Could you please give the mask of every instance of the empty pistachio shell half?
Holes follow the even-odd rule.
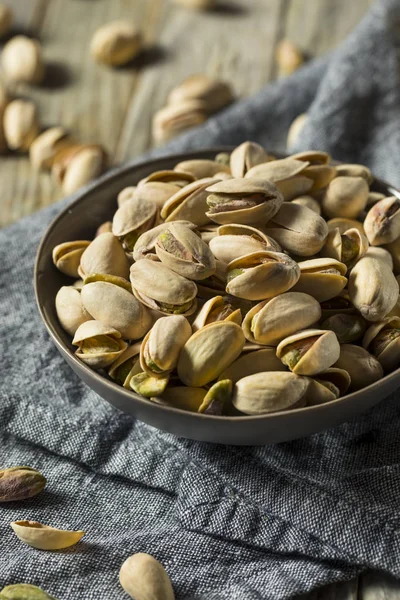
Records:
[[[273,239],[262,231],[248,225],[231,224],[223,225],[218,228],[218,235],[212,238],[209,243],[210,248],[216,258],[221,261],[227,264],[231,261],[250,253],[267,250],[267,251],[282,252],[280,245]]]
[[[390,268],[384,261],[368,256],[364,256],[356,264],[351,271],[349,281],[349,292],[350,298],[353,304],[359,311],[363,317],[369,321],[378,321],[384,318],[392,309],[396,303],[399,295],[399,286]]]
[[[340,352],[340,345],[334,332],[326,330],[310,329],[299,332],[284,339],[277,347],[277,355],[288,368],[293,372],[299,375],[306,375],[310,376],[315,375],[324,371],[330,367],[338,360]]]
[[[246,346],[242,349],[244,353],[227,368],[222,373],[219,378],[219,380],[224,380],[228,379],[235,383],[243,378],[253,374],[265,371],[286,371],[287,369],[276,355],[276,348],[268,347],[262,349],[258,349],[245,352]],[[260,348],[260,346],[255,346],[256,348]]]
[[[129,275],[129,263],[121,244],[115,236],[111,233],[103,233],[94,239],[84,251],[81,258],[79,270],[79,275],[83,278],[87,275],[95,273],[111,274],[128,279]]]
[[[197,180],[205,178],[210,178],[215,177],[216,173],[223,172],[230,173],[229,165],[224,165],[219,162],[214,161],[205,159],[193,159],[183,161],[177,164],[174,169],[181,172],[186,172],[191,174]]]
[[[138,374],[141,370],[140,363],[140,354],[141,342],[138,342],[128,347],[111,365],[108,372],[110,377],[125,388],[130,389],[130,381],[134,375]]]
[[[194,332],[212,323],[219,321],[232,321],[240,325],[242,321],[241,312],[240,308],[235,308],[231,302],[229,296],[223,297],[219,295],[208,299],[198,313],[193,323],[192,328]]]
[[[369,188],[368,184],[363,177],[352,177],[338,176],[332,180],[327,188],[325,195],[322,201],[322,205],[323,211],[327,217],[331,218],[338,217],[343,217],[353,219],[357,217],[365,208],[367,201],[369,192]]]
[[[334,332],[338,339],[339,343],[344,344],[354,343],[362,338],[366,329],[366,324],[364,319],[360,315],[352,314],[338,313],[327,318],[321,323],[321,327],[326,330],[330,330]]]
[[[40,472],[33,468],[25,466],[17,466],[4,469],[0,469],[0,502],[7,502],[24,500],[37,495],[46,487],[46,478]]]
[[[143,197],[140,192],[135,192],[134,196],[120,207],[116,212],[113,218],[112,232],[121,241],[123,248],[129,252],[133,250],[134,245],[141,234],[154,226],[157,214],[157,205],[152,200]]]
[[[385,372],[390,372],[396,369],[400,366],[400,318],[395,316],[393,317],[388,317],[377,323],[372,324],[366,332],[363,341],[363,347],[373,354],[378,360],[382,366]]]
[[[90,241],[82,240],[76,240],[78,241],[65,242],[54,247],[52,254],[53,262],[58,269],[63,273],[71,277],[77,278],[79,277],[78,270],[82,254],[86,248],[90,245]]]
[[[183,188],[169,199],[164,205],[160,213],[162,218],[166,221],[187,220],[198,226],[205,225],[210,222],[210,218],[205,214],[208,210],[207,200],[208,194],[207,188],[218,180],[211,178],[205,178],[189,184]]]
[[[273,252],[264,251],[250,254],[244,256],[231,262],[227,267],[227,284],[226,289],[227,293],[249,300],[262,300],[276,296],[288,290],[294,286],[298,280],[300,275],[300,270],[298,264],[286,254]]]
[[[158,261],[159,260],[156,254],[155,247],[156,242],[160,234],[164,233],[169,228],[169,223],[162,223],[145,232],[139,237],[133,249],[133,259],[136,261],[146,258]],[[197,226],[188,221],[178,220],[173,222],[176,224],[181,224],[193,230],[196,230]]]
[[[328,229],[324,219],[308,208],[291,203],[284,202],[276,214],[270,220],[266,226],[265,231],[268,235],[278,242],[284,249],[299,256],[311,256],[319,252],[324,244],[328,234]]]
[[[208,391],[203,388],[182,386],[180,387],[167,387],[161,396],[152,398],[152,401],[156,402],[156,403],[191,412],[198,412]]]
[[[377,381],[383,377],[383,370],[381,365],[376,358],[363,348],[359,346],[350,344],[343,344],[340,348],[340,357],[334,365],[334,367],[345,370],[349,373],[351,380],[350,391],[356,391],[365,387]]]
[[[251,168],[262,163],[268,162],[271,158],[266,152],[263,147],[256,143],[247,141],[236,147],[230,156],[230,166],[231,172],[234,178],[244,177]]]
[[[121,339],[121,333],[115,329],[96,320],[90,320],[79,326],[72,341],[73,344],[79,346],[75,353],[78,358],[93,368],[104,368],[112,364],[122,353],[127,348],[127,344]]]
[[[209,325],[199,330],[192,335],[180,352],[177,368],[179,377],[184,384],[188,386],[201,387],[217,378],[241,353],[245,342],[245,338],[241,328],[235,323],[227,321],[221,321]]]
[[[250,415],[264,414],[286,410],[305,403],[305,397],[309,383],[309,379],[301,377],[289,372],[260,372],[241,379],[235,384],[232,401],[235,408],[243,413]]]
[[[345,264],[340,262],[335,259],[323,258],[318,258],[297,263],[300,270],[300,277],[297,283],[293,287],[292,291],[307,293],[315,298],[319,302],[323,302],[337,296],[345,287],[347,283],[346,274],[347,268]]]
[[[36,586],[29,584],[22,583],[7,586],[3,588],[0,592],[0,600],[57,600],[52,596],[51,596],[44,591],[40,588]]]
[[[344,395],[347,391],[351,382],[350,375],[343,369],[331,367],[324,372],[319,374],[314,378],[310,378],[309,386],[307,392],[307,406],[313,406],[332,401]]]
[[[126,560],[121,567],[119,575],[120,583],[124,590],[129,595],[135,600],[175,600],[173,589],[169,578],[163,566],[154,558],[150,554],[139,553],[131,556]]]
[[[79,290],[72,286],[62,286],[57,293],[55,300],[56,313],[59,321],[63,329],[72,336],[74,336],[76,331],[81,324],[92,319],[92,317],[85,309],[82,303],[81,295]]]
[[[232,381],[228,379],[220,380],[209,389],[198,411],[200,413],[215,415],[221,415],[226,414],[231,401],[233,386]]]
[[[145,398],[149,398],[156,397],[162,394],[165,390],[168,384],[169,380],[169,376],[159,377],[155,377],[151,376],[144,372],[140,372],[140,373],[133,375],[130,379],[129,385],[131,389]]]
[[[180,315],[173,315],[168,317],[163,317],[157,320],[142,342],[140,357],[141,366],[144,372],[153,377],[160,378],[167,376],[176,367],[180,351],[192,334],[192,330],[190,325],[186,318]]]
[[[367,237],[356,228],[347,229],[342,235],[337,227],[329,232],[324,246],[321,251],[321,256],[333,258],[343,263],[349,268],[350,268],[363,256],[367,253],[369,245]]]
[[[283,202],[283,198],[276,186],[266,180],[235,178],[222,181],[206,188],[209,193],[207,200],[207,204],[209,208],[207,214],[208,218],[220,224],[238,223],[245,224],[264,223],[276,213]]]
[[[243,329],[246,339],[252,342],[265,345],[275,346],[286,337],[317,323],[321,316],[321,310],[320,305],[311,295],[295,292],[287,292],[269,300],[264,301],[258,304],[249,311],[246,315],[243,322]]]
[[[35,521],[21,520],[10,523],[14,532],[21,541],[35,548],[45,550],[58,550],[67,548],[79,542],[81,538],[85,535],[85,531],[77,531],[63,530],[44,525]]]
[[[181,314],[185,316],[192,314],[195,310],[197,305],[196,300],[197,288],[195,283],[170,270],[164,264],[153,261],[144,261],[140,260],[132,265],[130,275],[131,282],[133,291],[136,297],[146,306],[167,315],[172,314]]]
[[[196,280],[201,280],[211,276],[216,270],[216,262],[214,256],[206,243],[195,233],[184,225],[175,223],[171,223],[169,227],[159,235],[156,241],[155,246],[156,253],[161,262],[173,271],[189,279]]]
[[[142,36],[133,22],[121,19],[110,22],[103,25],[94,33],[90,45],[90,51],[93,58],[98,62],[112,66],[120,66],[125,64],[132,60],[140,51],[142,47]]]
[[[376,246],[392,243],[400,237],[400,201],[397,197],[393,196],[381,200],[371,207],[364,221],[364,227],[366,235],[371,245]]]

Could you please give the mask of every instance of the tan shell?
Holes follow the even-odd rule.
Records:
[[[155,220],[157,212],[157,205],[149,199],[145,199],[138,192],[133,197],[122,205],[116,212],[113,218],[112,233],[118,238],[122,239],[124,245],[124,237],[133,232],[137,232],[142,233],[144,228],[147,229],[151,228]]]
[[[181,313],[185,316],[192,314],[196,308],[196,300],[197,288],[195,283],[186,279],[180,275],[171,271],[163,264],[153,261],[146,261],[140,260],[132,265],[130,271],[130,276],[133,292],[140,301],[147,306],[164,314],[172,314],[161,307],[165,304],[180,308],[184,305],[189,304],[189,307]]]
[[[351,379],[349,374],[346,370],[332,367],[314,377],[310,379],[309,386],[307,392],[307,406],[314,406],[335,400],[339,397],[345,395],[351,383]],[[329,387],[329,384],[333,384],[335,392]],[[326,382],[328,386],[324,385]]]
[[[244,319],[242,327],[247,340],[260,344],[272,346],[276,346],[285,338],[318,322],[321,317],[321,309],[319,304],[311,295],[294,292],[287,292],[269,300],[259,303],[248,312]]]
[[[79,277],[78,270],[82,254],[89,245],[91,241],[83,240],[79,240],[75,241],[65,242],[54,247],[52,252],[53,264],[63,273],[71,277],[77,278]]]
[[[155,204],[160,211],[166,202],[174,195],[179,192],[182,186],[171,183],[159,181],[150,181],[141,185],[135,189],[135,195],[141,198],[143,201]]]
[[[333,367],[344,369],[349,373],[351,380],[350,391],[356,391],[365,387],[379,380],[383,377],[383,370],[378,360],[363,348],[357,345],[343,344],[340,348],[340,356]]]
[[[309,209],[296,204],[284,202],[278,211],[266,225],[265,232],[278,242],[284,249],[299,256],[311,256],[319,252],[324,244],[328,234],[328,229],[324,219]]]
[[[340,233],[338,227],[328,233],[325,244],[321,251],[321,256],[324,257],[334,258],[340,262],[343,262],[349,268],[353,267],[358,260],[367,253],[369,245],[367,237],[362,233],[358,229],[354,228],[347,230],[342,234]],[[346,236],[358,249],[358,253],[349,260],[346,260],[346,249],[343,244],[343,236]]]
[[[247,178],[263,179],[275,183],[285,181],[301,174],[310,163],[308,161],[298,160],[291,157],[267,162],[255,166],[248,171],[245,176]]]
[[[378,246],[391,243],[400,238],[400,201],[397,197],[393,196],[379,201],[371,207],[364,221],[364,227],[367,238],[372,246]]]
[[[310,163],[310,166],[317,165],[315,166],[321,165],[325,165],[329,163],[331,159],[330,154],[326,152],[318,150],[308,150],[304,151],[298,152],[294,154],[291,154],[290,158],[292,159],[304,161]]]
[[[59,321],[64,330],[72,336],[74,336],[76,331],[81,324],[92,319],[91,315],[87,312],[83,306],[80,292],[72,286],[62,286],[58,291],[55,300],[56,313]]]
[[[10,7],[5,4],[0,4],[0,37],[5,36],[9,31],[12,25],[13,21],[13,13]]]
[[[170,170],[165,170],[155,171],[151,173],[143,179],[139,181],[138,188],[148,183],[152,182],[163,183],[167,183],[178,186],[180,188],[181,188],[195,181],[195,177],[190,173],[188,172],[169,169]]]
[[[227,281],[226,292],[235,296],[250,300],[264,300],[279,295],[293,287],[300,277],[300,269],[297,263],[285,254],[272,252],[263,251],[246,255],[229,263],[227,269]],[[244,270],[240,273],[235,276],[237,270]]]
[[[354,177],[360,177],[364,178],[369,185],[372,183],[373,179],[371,172],[368,167],[358,164],[340,164],[336,166],[337,176]]]
[[[156,112],[153,118],[152,127],[152,133],[154,141],[158,143],[165,142],[189,128],[201,125],[207,118],[207,106],[205,102],[200,100],[189,99],[173,105],[169,105]]]
[[[313,197],[309,195],[304,195],[302,196],[296,197],[295,199],[291,201],[294,204],[296,204],[307,208],[311,210],[317,214],[317,215],[321,215],[321,207],[318,201]]]
[[[198,412],[200,407],[202,404],[207,393],[207,389],[196,387],[168,387],[163,393],[161,397],[151,399],[159,404],[161,404],[191,412]]]
[[[180,353],[177,368],[179,377],[184,384],[188,386],[201,387],[214,380],[239,356],[243,348],[245,340],[242,330],[235,322],[221,321],[209,325],[199,330],[190,337]]]
[[[132,358],[132,365],[128,372],[124,374],[123,381],[119,381],[124,388],[130,389],[130,381],[133,376],[141,371],[140,362],[140,351],[142,342],[137,342],[128,347],[111,365],[108,372],[108,373],[111,378],[118,381],[119,371],[120,367],[122,367]]]
[[[218,227],[218,235],[211,239],[209,243],[210,248],[216,258],[226,264],[247,254],[267,250],[265,251],[282,252],[281,247],[276,241],[262,231],[247,225],[229,224]]]
[[[54,158],[52,169],[52,175],[55,180],[61,184],[63,193],[66,195],[73,193],[97,177],[107,168],[108,158],[107,154],[102,146],[94,144],[68,146],[60,150]]]
[[[48,129],[38,136],[32,143],[29,150],[31,163],[34,168],[38,170],[45,169],[49,169],[52,167],[55,157],[60,150],[69,146],[73,143],[72,139],[63,127],[53,127]]]
[[[220,224],[238,223],[250,225],[256,223],[264,223],[274,215],[278,210],[283,202],[283,198],[275,185],[267,181],[253,179],[249,180],[241,178],[232,178],[232,179],[219,182],[207,188],[208,193],[207,202],[209,209],[207,213],[208,218]],[[241,204],[245,199],[255,198],[260,198],[259,203],[241,208]],[[215,203],[219,204],[223,207],[226,206],[226,210],[215,210]]]
[[[327,225],[329,230],[330,231],[338,227],[340,233],[342,234],[346,231],[350,229],[355,228],[363,234],[365,235],[364,227],[362,223],[354,219],[343,218],[341,217],[337,217],[327,221]]]
[[[264,371],[270,371],[274,372],[288,370],[276,356],[276,348],[266,347],[266,348],[249,351],[243,354],[236,360],[219,376],[219,380],[229,379],[234,383],[247,376]]]
[[[192,334],[192,330],[186,318],[179,315],[172,315],[167,317],[163,317],[157,320],[145,337],[142,344],[140,354],[140,360],[141,368],[148,374],[156,378],[162,378],[169,375],[172,370],[176,367],[180,351]]]
[[[301,377],[289,372],[281,372],[261,372],[251,375],[239,380],[234,387],[234,392],[232,401],[235,408],[243,413],[250,415],[265,414],[286,410],[300,405],[304,405],[305,397],[309,383],[307,378]]]
[[[129,186],[124,188],[118,193],[117,200],[118,208],[119,208],[126,202],[132,199],[137,189],[137,186]]]
[[[63,530],[48,526],[34,521],[21,520],[10,523],[14,532],[21,541],[35,548],[43,550],[58,550],[70,547],[79,542],[81,538],[85,535],[85,531],[77,531]]]
[[[40,83],[43,79],[45,71],[41,46],[39,42],[23,35],[18,35],[11,38],[4,46],[2,50],[1,59],[2,68],[5,78],[15,83],[21,83],[36,84]]]
[[[262,163],[268,162],[271,158],[266,152],[262,146],[254,142],[246,141],[234,149],[230,157],[230,167],[232,175],[235,178],[244,177],[251,168]]]
[[[241,313],[240,309],[236,309],[229,303],[229,297],[223,297],[218,295],[207,300],[197,315],[192,325],[193,332],[194,332],[216,321],[232,321],[236,323],[240,326],[242,321]]]
[[[83,253],[80,261],[79,274],[82,278],[92,273],[99,273],[116,275],[128,279],[129,277],[129,263],[121,244],[115,236],[111,233],[106,232],[100,235],[93,240]]]
[[[331,181],[322,200],[322,208],[325,215],[330,218],[339,217],[354,219],[364,210],[367,202],[369,191],[369,186],[363,177],[349,177],[339,176]]]
[[[164,232],[169,228],[170,223],[162,223],[145,232],[139,237],[133,249],[133,259],[136,261],[143,259],[150,259],[158,261],[158,258],[155,251],[155,245],[159,235]],[[173,223],[184,225],[194,231],[198,227],[189,221],[178,220]]]
[[[127,344],[121,339],[121,335],[119,331],[96,320],[89,320],[79,326],[72,341],[72,344],[79,346],[75,353],[77,357],[94,369],[109,367],[127,348]],[[119,350],[113,351],[102,351],[100,350],[96,353],[84,353],[82,350],[82,343],[93,338],[97,338],[97,336],[108,336],[118,343]]]
[[[118,66],[126,64],[134,58],[139,53],[142,48],[142,37],[135,24],[127,20],[115,20],[101,26],[93,35],[90,45],[90,53],[95,60],[101,63],[112,66]]]
[[[392,258],[393,262],[393,270],[396,275],[400,273],[400,238],[398,238],[398,239],[391,243],[386,246],[387,251],[389,252]]]
[[[230,170],[228,166],[223,165],[219,162],[205,159],[192,159],[183,161],[175,165],[174,169],[180,172],[185,172],[189,173],[197,180],[207,178],[213,178],[218,173],[223,172],[229,174]]]
[[[179,220],[188,220],[199,226],[203,226],[210,222],[209,217],[205,215],[208,210],[207,199],[208,193],[207,188],[217,180],[206,178],[194,182],[186,186],[169,199],[164,205],[161,211],[161,217],[167,222]]]
[[[338,296],[345,287],[347,283],[346,274],[347,268],[344,264],[334,259],[326,258],[318,258],[300,262],[298,264],[300,271],[300,277],[297,283],[293,286],[292,291],[307,293],[314,297],[320,303]],[[327,272],[332,269],[338,270],[340,274]]]
[[[395,316],[391,316],[371,325],[366,332],[363,339],[363,347],[370,352],[375,355],[386,373],[391,372],[398,368],[400,365],[400,336],[388,342],[384,349],[379,352],[374,352],[373,343],[376,337],[382,330],[391,329],[395,329],[400,330],[400,318]]]
[[[378,321],[382,319],[390,312],[397,302],[399,294],[399,286],[390,268],[384,261],[369,256],[365,256],[358,261],[351,271],[349,279],[349,292],[350,298],[355,307],[359,310],[362,316],[369,321]]]
[[[294,344],[305,343],[308,339],[316,338],[311,347],[300,357],[295,366],[289,367],[291,371],[299,375],[303,375],[312,376],[327,370],[330,367],[339,359],[340,350],[340,346],[336,336],[331,330],[309,329],[297,333],[288,337],[281,341],[277,348],[277,355],[283,362],[285,353],[288,351],[288,347]]]
[[[312,180],[313,184],[310,189],[310,193],[313,193],[324,188],[326,188],[336,175],[336,169],[334,166],[327,164],[310,164],[302,173],[305,177]]]
[[[172,89],[168,97],[168,104],[177,105],[192,100],[201,101],[207,112],[210,113],[216,112],[233,101],[234,97],[231,87],[228,83],[215,79],[211,78],[204,74],[198,74],[187,77],[181,84]],[[186,5],[199,5],[207,7],[211,6],[215,0],[184,0],[180,1]]]
[[[127,558],[120,569],[119,578],[121,586],[130,597],[136,600],[175,600],[173,589],[168,575],[162,565],[154,558],[148,554],[138,553]]]
[[[10,102],[6,107],[4,111],[3,121],[4,133],[8,147],[12,150],[16,150],[22,152],[28,151],[32,143],[39,133],[39,124],[37,110],[36,106],[32,101],[28,100],[17,99]]]
[[[287,136],[286,145],[288,149],[293,147],[297,141],[308,119],[308,115],[306,113],[302,113],[296,117],[292,122],[289,128]]]

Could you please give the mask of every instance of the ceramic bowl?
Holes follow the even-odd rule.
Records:
[[[220,417],[187,412],[151,402],[109,380],[91,369],[75,357],[71,341],[58,322],[55,309],[55,297],[61,285],[69,285],[72,281],[53,266],[51,249],[59,243],[76,239],[92,239],[97,228],[102,223],[111,219],[117,207],[116,198],[120,190],[129,185],[133,185],[153,171],[172,168],[178,162],[192,158],[213,158],[217,152],[232,150],[225,147],[171,156],[121,168],[83,190],[73,202],[58,215],[45,232],[37,253],[34,278],[37,304],[44,323],[54,343],[61,354],[78,376],[91,388],[105,400],[122,411],[159,429],[187,438],[208,442],[237,445],[262,445],[286,441],[306,436],[333,427],[362,413],[378,403],[400,386],[400,369],[386,376],[381,380],[361,390],[326,404],[260,416]],[[391,195],[400,193],[378,179],[372,188]]]

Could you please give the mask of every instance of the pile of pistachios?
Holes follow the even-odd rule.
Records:
[[[278,160],[254,142],[245,142],[230,153],[218,154],[214,160],[197,159],[180,162],[174,169],[154,172],[134,186],[123,189],[117,198],[118,208],[111,222],[100,224],[94,240],[69,241],[54,247],[53,260],[59,270],[77,281],[61,287],[56,297],[56,311],[62,327],[73,337],[77,358],[115,382],[159,404],[211,415],[248,415],[269,413],[328,402],[371,384],[400,366],[400,199],[369,190],[373,179],[368,167],[354,164],[333,164],[327,152],[307,151]]]

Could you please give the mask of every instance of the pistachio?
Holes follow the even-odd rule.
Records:
[[[124,249],[129,252],[132,252],[136,242],[142,233],[154,226],[157,215],[157,206],[153,201],[143,198],[140,193],[136,193],[131,199],[124,203],[115,213],[113,219],[112,232],[121,242]]]
[[[155,245],[156,253],[161,262],[173,271],[191,280],[200,280],[208,278],[216,272],[216,264],[215,259],[211,251],[207,245],[199,236],[184,225],[172,223],[164,232],[159,235]]]
[[[236,259],[248,254],[260,251],[266,251],[281,252],[281,247],[276,241],[262,231],[253,227],[246,225],[241,225],[230,224],[218,227],[218,235],[212,238],[209,243],[210,248],[216,258],[220,261],[226,264]]]
[[[340,164],[336,166],[336,170],[337,176],[354,177],[362,177],[369,185],[372,183],[373,179],[371,172],[368,167],[358,164]]]
[[[307,166],[317,166],[326,165],[331,161],[331,156],[326,152],[318,150],[305,150],[307,151],[302,151],[291,155],[290,158],[296,160],[301,160],[299,161],[307,162]]]
[[[327,217],[331,218],[338,217],[342,217],[354,219],[364,210],[367,202],[369,192],[369,188],[367,183],[363,177],[350,177],[338,176],[331,181],[322,200],[322,208]]]
[[[241,328],[235,323],[227,321],[221,321],[209,325],[195,332],[185,344],[180,353],[177,368],[179,377],[184,384],[188,386],[202,387],[217,378],[240,354],[245,343],[245,339]]]
[[[164,392],[168,384],[169,379],[168,375],[164,377],[155,377],[151,376],[144,372],[141,372],[132,376],[129,383],[130,388],[137,393],[146,398],[156,397]]]
[[[283,201],[282,196],[275,185],[266,181],[255,179],[232,178],[234,179],[222,181],[207,188],[210,193],[207,198],[207,204],[209,208],[207,215],[210,219],[220,224],[232,223],[233,222],[241,224],[252,224],[260,222],[264,222],[271,218],[279,209]]]
[[[87,312],[83,306],[80,291],[72,286],[62,286],[57,293],[55,300],[56,313],[59,321],[63,329],[72,336],[74,336],[76,331],[81,324],[92,319],[91,315]]]
[[[195,178],[193,174],[185,171],[179,171],[175,168],[174,170],[166,170],[156,171],[139,181],[138,188],[148,183],[168,183],[177,186],[178,188],[182,188],[195,181]]]
[[[274,298],[262,302],[253,307],[246,315],[243,322],[243,329],[246,339],[252,342],[263,345],[276,346],[285,338],[316,323],[321,318],[321,309],[319,303],[311,295],[295,292],[287,292]]]
[[[319,302],[323,302],[339,295],[347,284],[347,280],[345,276],[347,269],[346,265],[334,259],[320,258],[304,261],[297,263],[300,270],[300,276],[298,281],[293,287],[292,291],[307,293],[315,298]]]
[[[124,590],[129,595],[135,600],[175,600],[173,589],[168,575],[162,565],[153,557],[148,554],[138,553],[127,558],[121,567],[119,575],[120,583]]]
[[[77,278],[79,277],[78,270],[81,258],[84,251],[90,244],[90,241],[84,240],[79,240],[75,241],[62,243],[54,247],[52,255],[54,265],[63,273],[71,277]]]
[[[294,204],[296,204],[307,208],[311,210],[317,214],[317,215],[321,215],[321,207],[319,203],[316,199],[309,195],[304,195],[298,197],[291,201]]]
[[[310,379],[307,394],[307,406],[314,406],[335,400],[346,393],[350,385],[351,381],[349,373],[346,370],[332,367],[314,377]]]
[[[390,372],[396,369],[400,366],[400,318],[395,316],[393,317],[388,317],[379,322],[372,324],[366,332],[363,341],[363,347],[372,353],[378,360],[382,366],[385,372]]]
[[[112,232],[112,223],[111,221],[107,221],[103,223],[97,228],[94,238],[95,237],[97,237],[103,233],[108,233]]]
[[[222,172],[230,174],[230,170],[228,165],[224,165],[218,162],[210,160],[202,159],[193,159],[180,162],[175,166],[175,170],[182,172],[186,172],[191,174],[196,180],[203,179],[209,177],[215,177],[216,174]]]
[[[11,27],[13,19],[13,14],[11,8],[7,5],[2,3],[0,6],[0,37],[5,36],[9,31]]]
[[[167,222],[179,220],[187,220],[199,226],[207,225],[211,219],[206,215],[208,208],[207,202],[208,192],[208,187],[217,181],[215,179],[205,178],[191,183],[172,196],[164,205],[160,213],[162,218]]]
[[[310,376],[315,375],[324,371],[330,367],[339,359],[340,349],[339,343],[335,334],[328,330],[308,329],[290,336],[281,341],[277,348],[277,355],[288,368],[293,372],[299,375],[306,375]]]
[[[192,330],[186,318],[180,315],[174,315],[158,319],[143,340],[140,353],[140,360],[142,369],[150,376],[160,378],[168,376],[177,365],[179,355],[182,348],[185,344],[192,334]]]
[[[344,344],[354,343],[361,339],[365,332],[366,326],[364,319],[360,315],[339,313],[329,317],[322,322],[321,327],[324,329],[333,331],[337,336],[339,343]]]
[[[14,37],[6,43],[2,51],[1,60],[3,71],[7,80],[19,83],[39,84],[43,79],[45,70],[42,55],[41,46],[38,41],[34,40],[22,35],[19,35]]]
[[[141,260],[131,265],[130,276],[133,292],[138,299],[146,306],[166,315],[173,314],[181,314],[185,316],[192,314],[196,309],[196,300],[197,288],[195,283],[186,279],[180,275],[169,270],[165,265],[152,261],[143,261]]]
[[[3,121],[4,132],[8,147],[13,150],[24,152],[28,151],[32,143],[39,133],[39,125],[36,107],[34,103],[29,100],[16,99],[9,103],[5,109]]]
[[[36,586],[29,584],[22,583],[7,586],[3,588],[0,592],[0,599],[3,600],[57,600],[52,596],[51,596],[44,591],[40,588]]]
[[[292,148],[296,143],[308,119],[308,115],[306,113],[302,113],[296,117],[291,124],[289,128],[287,136],[286,145],[288,149]]]
[[[220,380],[212,386],[207,393],[198,411],[200,413],[215,415],[222,415],[226,413],[231,400],[233,386],[231,380],[227,379],[223,380]]]
[[[155,251],[155,245],[159,235],[165,232],[169,228],[169,223],[162,223],[143,233],[138,239],[133,249],[133,256],[134,262],[145,258],[159,261]],[[196,230],[196,225],[188,221],[180,220],[175,220],[174,224],[181,224],[193,230]]]
[[[24,520],[20,520],[11,523],[11,527],[19,539],[26,544],[38,549],[47,550],[58,550],[66,548],[76,544],[85,535],[85,531],[77,531],[63,530],[48,526],[35,521]]]
[[[298,48],[288,39],[282,39],[278,44],[275,52],[275,56],[278,67],[282,75],[290,75],[302,65],[304,61],[304,57]]]
[[[183,386],[181,387],[167,387],[167,388],[160,397],[153,397],[152,400],[157,403],[174,408],[191,412],[198,412],[201,405],[202,405],[207,392],[204,388]]]
[[[37,170],[48,169],[51,168],[58,152],[72,145],[73,141],[64,128],[60,127],[53,127],[48,129],[38,136],[32,143],[29,149],[31,165]]]
[[[220,152],[222,153],[218,153],[215,157],[215,161],[225,167],[229,167],[230,163],[230,157],[231,155],[227,152]]]
[[[342,234],[340,232],[338,228],[337,228],[330,231],[329,232],[324,246],[321,251],[321,256],[333,258],[343,263],[349,268],[353,267],[358,260],[368,252],[368,241],[365,235],[355,228],[349,229]]]
[[[79,268],[79,274],[83,277],[92,273],[109,274],[118,276],[127,279],[129,276],[129,263],[122,247],[117,238],[111,233],[103,233],[94,239],[85,250],[82,255]]]
[[[91,40],[90,49],[91,54],[95,60],[106,65],[117,66],[123,65],[129,62],[139,53],[142,48],[142,37],[135,24],[130,21],[124,20],[118,20],[106,24],[102,26],[96,31]]]
[[[328,300],[320,303],[321,307],[322,315],[322,319],[324,320],[334,315],[339,314],[355,314],[356,310],[352,304],[350,300],[346,291],[344,289],[339,295]]]
[[[118,193],[117,200],[118,208],[119,208],[126,202],[132,199],[137,189],[137,186],[129,186],[127,187],[122,189],[119,194]]]
[[[188,129],[202,124],[207,118],[207,105],[204,101],[192,99],[188,99],[177,104],[169,105],[154,114],[152,126],[152,133],[154,141],[158,143],[167,141],[177,135]]]
[[[56,181],[61,183],[63,193],[66,195],[71,194],[97,177],[106,169],[108,159],[105,150],[99,145],[80,145],[76,146],[70,146],[57,153],[54,159],[52,170],[52,174]]]
[[[217,294],[225,293],[226,281],[226,265],[220,261],[216,260],[216,272],[209,277],[203,280],[197,282],[198,294],[199,297],[207,300],[213,297]]]
[[[383,377],[383,370],[378,360],[374,357],[362,347],[350,344],[343,344],[340,348],[340,356],[333,367],[344,369],[349,373],[351,380],[350,391],[357,391],[377,381]]]
[[[347,230],[355,228],[361,233],[365,235],[363,224],[355,219],[351,219],[338,217],[339,218],[334,218],[327,221],[327,225],[330,232],[335,229],[339,229],[340,234],[344,234]]]
[[[400,236],[398,239],[393,242],[392,242],[386,246],[386,250],[389,252],[392,258],[393,264],[393,269],[395,274],[400,274]]]
[[[271,158],[267,153],[262,146],[254,142],[244,142],[234,150],[230,156],[230,164],[231,172],[234,178],[244,177],[251,168],[262,163],[268,162]]]
[[[311,164],[307,161],[292,158],[292,157],[276,160],[263,163],[255,166],[248,170],[245,176],[247,178],[258,178],[267,180],[275,183],[279,183],[293,178],[302,174],[302,172]],[[310,188],[312,184],[310,180]]]
[[[78,347],[75,353],[78,358],[93,368],[97,369],[107,367],[113,363],[127,348],[127,344],[121,340],[121,333],[115,329],[95,320],[89,320],[80,325],[76,331],[72,343]]]
[[[187,78],[179,85],[172,90],[168,97],[168,104],[173,105],[179,105],[182,103],[190,101],[198,101],[203,103],[204,109],[207,113],[212,113],[216,112],[232,102],[234,98],[232,90],[229,84],[209,77],[203,74],[193,75]],[[207,7],[211,6],[212,0],[185,0],[186,4],[190,1],[192,5],[202,3],[203,5],[207,4]]]
[[[140,354],[141,342],[138,342],[128,347],[111,365],[108,372],[109,376],[125,388],[130,389],[130,381],[134,375],[138,374],[141,370],[139,356]]]
[[[394,196],[378,201],[369,211],[364,222],[364,227],[366,235],[371,245],[378,246],[391,243],[400,238],[400,200]]]
[[[282,363],[276,356],[276,349],[268,347],[261,349],[245,351],[247,347],[244,347],[243,352],[245,352],[226,369],[219,375],[219,380],[224,380],[228,379],[235,383],[245,377],[261,372],[272,371],[272,372],[285,371],[286,367]],[[259,348],[261,346],[255,346]]]
[[[0,469],[0,502],[7,502],[23,500],[33,497],[40,493],[46,485],[46,478],[37,470],[33,468],[25,466],[17,466],[4,469]]]
[[[351,270],[349,281],[349,292],[351,301],[365,319],[369,321],[379,321],[385,317],[392,309],[396,303],[399,295],[399,286],[389,266],[381,260],[368,256],[363,256]]]
[[[226,289],[227,293],[249,300],[262,300],[274,297],[288,290],[295,285],[299,278],[300,274],[299,265],[285,254],[272,252],[262,251],[246,255],[229,263],[227,269],[227,284]]]
[[[385,195],[379,192],[370,191],[368,197],[366,208],[368,209],[375,204],[386,197]]]
[[[203,306],[197,315],[192,326],[194,332],[212,323],[219,321],[232,321],[241,326],[241,309],[235,309],[231,303],[229,297],[224,298],[219,295],[209,299]]]
[[[286,410],[300,405],[304,405],[305,401],[305,397],[309,383],[309,379],[287,372],[260,372],[240,379],[235,385],[232,402],[236,409],[248,415],[266,414]]]

